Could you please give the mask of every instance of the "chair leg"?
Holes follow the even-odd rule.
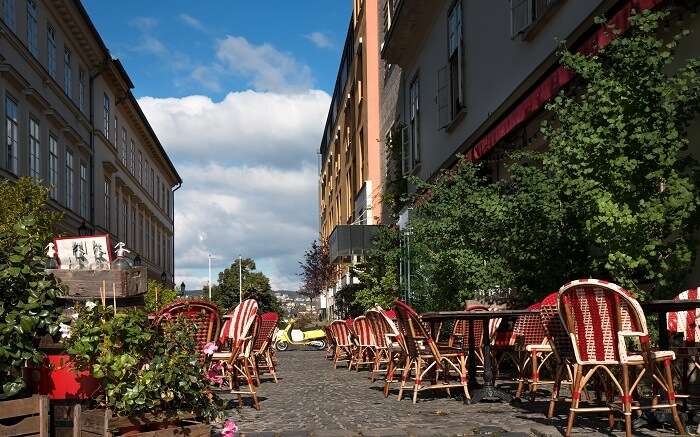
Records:
[[[678,430],[681,435],[686,435],[685,428],[678,414],[675,399],[675,392],[673,384],[673,379],[671,369],[671,359],[666,359],[663,364],[666,382],[666,385],[668,389],[667,396],[669,403],[671,406],[671,411],[673,416],[674,422]]]
[[[407,356],[403,372],[402,371],[401,382],[398,395],[398,400],[401,400],[402,398],[404,387],[405,389],[406,382],[410,373],[411,368],[412,364],[412,360],[408,357]]]
[[[625,421],[625,432],[627,437],[632,437],[632,426],[631,403],[631,394],[629,378],[629,369],[627,365],[623,364],[622,366],[623,386],[623,413]]]
[[[582,374],[582,366],[576,364],[574,372],[574,380],[572,386],[572,400],[568,420],[566,432],[567,437],[571,436],[572,431],[576,413],[573,409],[578,408],[581,388]]]
[[[413,403],[416,404],[417,400],[418,393],[422,385],[422,380],[421,375],[422,367],[421,369],[422,360],[419,356],[416,360],[416,367],[413,391]]]
[[[537,351],[531,351],[531,367],[532,371],[531,378],[532,382],[529,386],[529,390],[533,397],[539,386],[539,380],[538,357],[537,359],[538,354]]]
[[[339,357],[340,351],[340,347],[336,345],[335,350],[333,357],[333,368],[335,369],[337,368],[337,364]]]
[[[460,382],[463,387],[464,392],[465,396],[465,399],[471,399],[468,388],[468,384],[467,365],[466,360],[467,362],[466,356],[462,355],[459,357],[460,367]]]
[[[267,352],[266,350],[265,357],[266,363],[275,383],[278,383],[277,379],[275,367],[271,357],[268,350]]]
[[[387,366],[387,374],[385,379],[384,390],[384,397],[387,398],[389,393],[389,387],[392,382],[393,382],[394,372],[394,362],[393,357],[390,356],[389,359]]]
[[[248,384],[249,390],[252,396],[256,410],[260,410],[260,406],[258,401],[255,387],[252,376],[244,362],[243,365],[243,371],[245,375],[247,384]]]
[[[552,418],[554,414],[556,403],[558,399],[561,383],[563,376],[565,363],[560,363],[556,365],[555,373],[555,377],[548,409],[547,417]]]

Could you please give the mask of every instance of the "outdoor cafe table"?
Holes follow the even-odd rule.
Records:
[[[439,333],[439,326],[442,322],[450,320],[467,320],[469,336],[469,383],[471,399],[468,403],[477,403],[483,400],[499,400],[511,401],[514,396],[504,391],[496,388],[490,353],[490,335],[488,325],[489,319],[506,318],[512,318],[524,315],[539,314],[539,311],[531,311],[523,309],[517,310],[505,310],[493,311],[444,311],[424,313],[420,315],[422,320],[431,324],[431,335],[437,337]],[[482,321],[484,366],[484,384],[479,388],[476,379],[476,360],[473,321]]]
[[[663,300],[651,301],[640,303],[645,313],[654,313],[658,314],[659,346],[660,350],[667,350],[669,347],[669,333],[667,327],[667,313],[670,312],[694,310],[692,309],[700,308],[700,299],[696,299],[692,300]]]

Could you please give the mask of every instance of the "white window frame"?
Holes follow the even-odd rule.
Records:
[[[135,175],[136,160],[135,147],[135,142],[133,138],[132,138],[130,142],[130,151],[129,168],[132,175]]]
[[[6,166],[7,170],[16,175],[18,174],[18,161],[19,135],[18,104],[16,100],[8,94],[6,94],[5,101],[5,108],[6,148]]]
[[[29,176],[33,178],[37,182],[41,182],[41,147],[40,136],[41,134],[39,121],[30,116],[29,121],[28,137],[29,149]]]
[[[58,169],[59,161],[59,150],[58,141],[54,135],[49,134],[49,148],[48,171],[48,180],[51,199],[58,199],[59,187]]]

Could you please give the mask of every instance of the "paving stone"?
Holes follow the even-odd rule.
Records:
[[[317,437],[432,436],[561,436],[567,421],[566,404],[561,402],[553,419],[545,418],[548,402],[546,389],[533,403],[526,400],[519,403],[482,403],[468,406],[458,397],[448,397],[441,391],[420,393],[417,405],[406,394],[401,402],[397,400],[398,387],[394,383],[390,396],[385,399],[383,395],[383,381],[370,382],[367,371],[349,371],[345,368],[333,369],[331,363],[323,358],[323,353],[311,350],[292,350],[279,354],[278,383],[265,379],[258,389],[261,411],[252,409],[250,399],[245,399],[244,407],[227,410],[227,415],[234,419],[245,436]],[[623,436],[620,425],[612,435],[607,426],[607,415],[577,415],[574,434],[588,437],[610,435]],[[638,431],[645,436],[669,435],[670,428],[654,430],[642,427]],[[221,394],[226,399],[231,395]]]

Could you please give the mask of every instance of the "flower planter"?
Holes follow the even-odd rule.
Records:
[[[99,381],[93,377],[87,371],[82,372],[75,370],[71,361],[70,356],[63,354],[48,354],[45,361],[45,365],[37,368],[33,368],[29,370],[29,384],[37,394],[46,395],[51,399],[56,400],[74,399],[83,400],[93,399],[97,395],[101,393],[101,389]]]
[[[177,421],[149,414],[138,417],[123,417],[113,416],[110,409],[94,409],[80,412],[80,420],[76,422],[73,435],[83,437],[95,437],[99,436],[110,437],[122,435],[145,437],[167,437],[176,436],[199,437],[210,437],[212,426],[187,419],[181,419]]]
[[[33,435],[41,437],[49,437],[49,402],[47,396],[41,396],[35,395],[27,398],[12,400],[0,401],[0,436],[8,436]]]

